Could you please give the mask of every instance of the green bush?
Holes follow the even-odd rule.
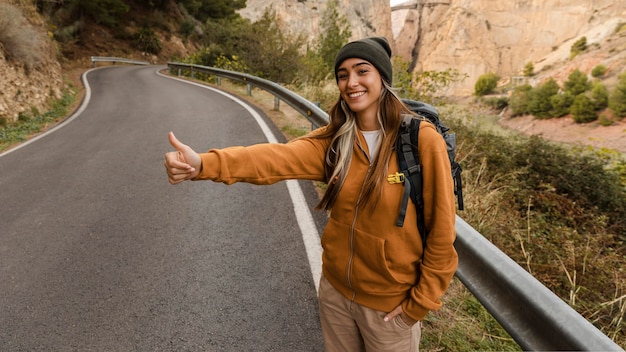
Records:
[[[587,38],[583,36],[572,45],[570,51],[570,58],[573,58],[587,49]]]
[[[517,116],[524,115],[529,113],[529,104],[530,98],[532,94],[533,88],[528,84],[524,84],[526,85],[516,86],[509,100],[509,106],[511,109],[512,116]]]
[[[553,109],[551,102],[551,97],[556,95],[559,92],[560,88],[554,79],[550,78],[550,79],[538,87],[532,90],[532,94],[530,94],[530,98],[528,105],[529,112],[535,116],[542,119],[552,117],[551,113]]]
[[[161,52],[162,48],[162,44],[160,40],[154,31],[150,28],[146,27],[142,27],[135,35],[133,41],[135,48],[144,52],[151,54],[157,55]]]
[[[507,107],[508,105],[508,98],[506,97],[489,97],[483,100],[485,104],[491,107],[492,109],[497,110],[501,110]]]
[[[87,15],[97,22],[111,28],[115,28],[121,19],[123,15],[127,13],[130,9],[124,0],[76,0],[77,9],[81,15]]]
[[[598,81],[594,81],[591,86],[591,97],[593,105],[596,111],[602,110],[608,107],[608,91],[605,85]]]
[[[602,64],[599,64],[594,67],[591,72],[592,77],[597,78],[604,76],[607,70],[606,66]]]
[[[500,79],[499,76],[494,73],[487,73],[480,76],[475,84],[474,92],[476,96],[482,96],[490,94],[494,91],[497,86],[498,80]]]
[[[608,106],[613,112],[617,116],[621,118],[626,117],[626,72],[619,75],[619,81],[609,98]]]
[[[567,115],[572,104],[575,98],[569,93],[566,92],[564,93],[554,95],[550,98],[550,102],[552,107],[550,114],[552,117],[561,117]]]
[[[587,75],[578,69],[576,69],[568,76],[568,80],[564,84],[564,90],[569,93],[573,96],[577,96],[580,94],[585,92],[590,89],[590,83]]]
[[[590,98],[589,98],[584,94],[580,94],[575,97],[572,105],[570,108],[570,113],[572,114],[573,120],[577,123],[584,123],[591,122],[597,120],[598,116],[596,112],[593,104]]]
[[[532,77],[534,74],[534,64],[533,66],[532,62],[528,62],[525,66],[523,71],[523,75],[526,77]]]

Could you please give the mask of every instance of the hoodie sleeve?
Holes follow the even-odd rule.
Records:
[[[448,288],[458,266],[458,256],[454,246],[456,235],[455,227],[456,211],[454,199],[454,189],[447,149],[445,142],[432,125],[423,123],[419,133],[419,155],[422,166],[425,225],[429,232],[423,257],[420,267],[421,274],[417,285],[412,288],[409,299],[404,301],[403,308],[408,315],[417,320],[422,320],[430,310],[438,310],[442,305],[440,299]]]
[[[245,147],[241,146],[230,147],[222,149],[212,149],[205,153],[200,154],[202,161],[202,169],[196,180],[210,180],[227,184],[232,184],[236,182],[244,182],[261,185],[270,184],[289,179],[305,179],[322,181],[324,177],[324,162],[328,140],[314,137],[321,131],[317,129],[306,136],[284,143],[265,143]]]

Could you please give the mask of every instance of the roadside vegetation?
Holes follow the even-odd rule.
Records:
[[[626,163],[623,155],[614,151],[558,145],[537,137],[526,137],[497,128],[491,121],[504,107],[516,114],[532,114],[541,119],[569,114],[584,121],[592,120],[591,106],[596,117],[609,123],[625,116],[621,109],[626,105],[626,74],[622,74],[616,87],[603,87],[594,79],[607,73],[599,64],[593,71],[591,81],[578,70],[561,88],[552,80],[535,87],[525,85],[515,88],[509,98],[498,91],[498,76],[488,72],[476,82],[476,94],[484,105],[458,106],[446,100],[445,90],[453,83],[467,78],[455,70],[408,73],[408,63],[394,58],[394,84],[403,97],[425,101],[437,106],[443,119],[457,134],[458,145],[457,158],[463,166],[465,209],[459,215],[492,242],[621,346],[626,346]],[[62,1],[35,1],[38,11],[48,15],[55,28],[52,34],[62,47],[79,40],[85,21],[97,21],[121,38],[125,38],[139,50],[158,54],[162,47],[158,33],[179,33],[200,48],[189,56],[170,59],[248,73],[282,84],[326,110],[338,95],[333,74],[334,53],[352,36],[347,20],[338,13],[335,0],[330,0],[322,19],[323,33],[317,41],[303,48],[301,38],[281,31],[270,8],[256,23],[237,16],[235,10],[245,6],[245,1],[186,0],[182,1],[153,0],[147,5],[155,15],[141,23],[136,31],[130,31],[121,25],[137,2],[120,0]],[[469,350],[516,351],[520,348],[456,279],[445,299],[444,309],[429,315],[424,323],[422,351],[456,351]],[[71,87],[59,101],[52,102],[51,112],[22,114],[16,123],[0,122],[0,149],[15,144],[66,115],[76,96]],[[273,97],[255,90],[251,98],[267,111],[289,139],[307,133],[310,124],[302,117],[292,118],[273,110]],[[185,18],[175,26],[165,19],[165,10],[175,6]],[[223,81],[221,87],[246,96],[245,86]],[[6,52],[6,34],[0,25],[0,43]],[[525,76],[534,74],[530,63],[524,69]],[[577,54],[586,47],[579,43],[573,49]],[[13,43],[15,52],[21,52],[18,41]],[[214,77],[196,77],[213,83]]]
[[[590,71],[590,77],[578,68],[569,74],[567,81],[561,86],[552,78],[545,79],[536,86],[532,86],[527,83],[497,87],[500,77],[491,71],[481,75],[475,84],[475,94],[480,100],[493,107],[501,110],[508,107],[511,116],[532,115],[539,119],[557,118],[570,115],[576,123],[587,123],[596,121],[603,126],[608,126],[618,121],[622,121],[626,116],[626,71],[618,75],[618,83],[613,87],[607,87],[602,80],[609,73],[607,68],[604,64],[600,63]],[[581,37],[570,47],[570,58],[574,58],[588,49],[586,37]],[[535,75],[533,64],[529,62],[523,69],[523,82]],[[620,22],[615,29],[615,35],[623,35],[626,31],[626,24]]]
[[[17,121],[9,123],[5,118],[0,118],[0,153],[11,147],[23,142],[62,121],[71,113],[71,109],[77,100],[77,90],[69,83],[62,95],[60,99],[53,99],[50,103],[50,109],[42,113],[38,109],[34,108],[27,112],[20,113],[18,117]]]

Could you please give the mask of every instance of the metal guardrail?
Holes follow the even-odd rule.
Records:
[[[168,63],[168,67],[178,70],[177,74],[180,76],[183,70],[190,71],[192,78],[194,72],[198,72],[230,79],[248,84],[248,94],[250,94],[250,85],[272,93],[276,98],[285,102],[301,114],[311,121],[314,128],[320,127],[325,125],[329,122],[327,113],[320,108],[320,107],[274,82],[250,75],[216,68],[197,65],[178,63]]]
[[[469,225],[457,215],[456,222],[456,238],[455,247],[459,255],[459,265],[456,275],[459,279],[524,350],[532,350],[621,351],[625,351],[578,313]],[[314,104],[275,83],[251,75],[196,65],[177,63],[168,63],[169,70],[178,70],[177,75],[181,75],[183,71],[198,72],[236,80],[266,90],[290,105],[311,121],[314,127],[327,124],[328,115]]]
[[[93,67],[96,67],[98,61],[99,62],[104,62],[123,63],[137,65],[149,65],[150,63],[146,61],[141,61],[122,58],[116,57],[109,57],[91,56],[91,60],[93,64]]]

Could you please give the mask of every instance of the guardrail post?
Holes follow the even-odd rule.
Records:
[[[181,70],[183,69],[179,68],[178,69],[178,75],[180,78],[181,74]]]
[[[247,87],[247,92],[248,96],[252,96],[252,88],[250,84],[248,82]]]
[[[220,86],[221,86],[221,76],[218,76],[217,79],[217,85]]]
[[[192,67],[191,72],[191,77],[193,80],[195,76],[195,72]]]
[[[278,111],[280,108],[280,99],[276,96],[274,96],[274,110]]]

